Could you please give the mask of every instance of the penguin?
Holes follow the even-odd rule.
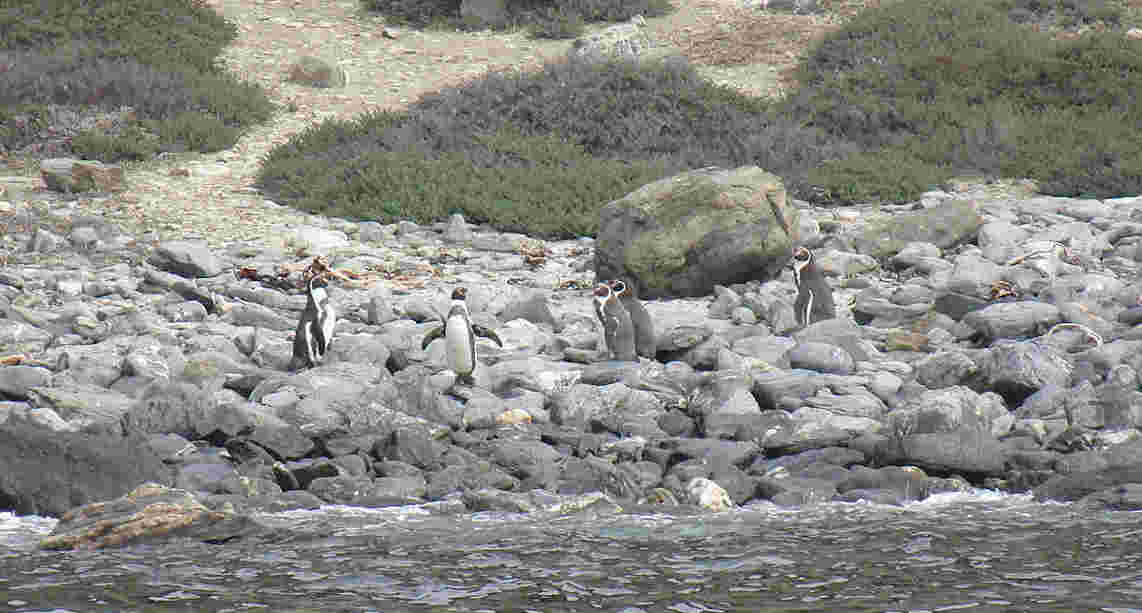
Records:
[[[494,331],[471,322],[470,314],[466,302],[467,291],[465,287],[456,287],[452,293],[452,304],[443,324],[426,334],[422,342],[422,349],[426,349],[434,340],[444,335],[446,346],[446,356],[448,367],[457,374],[457,381],[472,385],[476,384],[472,374],[477,364],[476,343],[476,336],[488,338],[502,348],[502,341]]]
[[[293,356],[289,370],[296,370],[300,368],[312,368],[323,360],[331,344],[336,323],[336,313],[326,290],[327,283],[324,275],[319,273],[311,276],[306,282],[307,302],[299,320],[294,339]]]
[[[632,284],[622,279],[616,279],[609,282],[613,292],[617,296],[629,315],[632,323],[635,337],[636,351],[639,356],[654,360],[657,353],[657,339],[651,318],[645,307],[637,296],[635,288]]]
[[[597,316],[603,324],[604,336],[606,347],[611,359],[627,361],[637,361],[634,327],[630,315],[608,282],[599,282],[594,292],[594,305]]]
[[[801,327],[820,321],[835,318],[836,312],[831,289],[821,271],[817,268],[813,254],[808,248],[800,247],[795,250],[792,258],[794,282],[798,290],[795,306],[797,321]]]

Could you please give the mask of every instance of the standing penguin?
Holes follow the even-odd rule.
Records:
[[[820,321],[835,318],[836,312],[831,289],[820,270],[816,265],[814,255],[808,248],[800,247],[795,250],[792,260],[794,281],[798,290],[795,306],[797,321],[801,327]]]
[[[601,282],[596,287],[594,294],[594,305],[597,316],[603,324],[604,336],[606,347],[611,359],[627,361],[637,361],[634,327],[630,315],[608,282]]]
[[[306,306],[300,317],[295,335],[292,360],[290,364],[290,370],[314,367],[324,359],[332,340],[336,321],[336,313],[327,293],[325,275],[320,272],[309,277],[306,283],[307,299]]]
[[[476,384],[472,374],[477,364],[476,345],[476,336],[481,336],[491,340],[502,348],[502,342],[496,333],[492,330],[471,322],[469,311],[466,304],[466,287],[456,287],[452,293],[452,304],[443,324],[426,334],[422,342],[422,349],[426,349],[432,341],[442,336],[445,336],[447,365],[457,374],[457,381],[472,385]]]
[[[617,279],[610,282],[613,293],[617,296],[629,315],[633,326],[637,355],[654,360],[657,353],[657,340],[651,318],[645,307],[638,298],[634,286],[625,280]]]

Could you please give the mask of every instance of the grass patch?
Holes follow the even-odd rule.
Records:
[[[217,150],[232,146],[244,128],[267,119],[275,109],[260,86],[240,82],[214,65],[218,54],[237,34],[236,28],[198,0],[108,0],[97,3],[55,2],[33,3],[8,0],[0,2],[0,65],[0,112],[11,114],[34,105],[90,109],[88,115],[131,107],[138,122],[157,122],[153,129],[144,130],[142,123],[117,132],[93,134],[76,125],[46,126],[56,133],[68,134],[84,153],[100,152],[102,162],[133,159],[150,151]],[[0,147],[13,151],[29,143],[29,135],[0,129]],[[135,141],[148,130],[161,136],[157,145]]]

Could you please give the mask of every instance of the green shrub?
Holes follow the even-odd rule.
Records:
[[[34,141],[41,131],[47,127],[50,121],[50,113],[43,105],[29,104],[13,104],[0,107],[0,150],[12,150],[20,148]]]
[[[501,72],[421,98],[407,113],[376,113],[352,122],[326,122],[274,149],[265,160],[257,185],[278,202],[328,214],[370,219],[432,221],[456,211],[498,227],[554,237],[593,232],[597,207],[657,178],[697,167],[755,164],[781,176],[793,196],[826,204],[910,200],[957,174],[1035,178],[1047,193],[1101,197],[1142,193],[1142,144],[1132,128],[1141,124],[1142,43],[1114,30],[1052,38],[1068,14],[1093,16],[1111,28],[1118,22],[1113,11],[1077,3],[934,0],[884,3],[822,39],[799,68],[800,89],[778,103],[754,99],[702,79],[686,61],[604,62],[557,61],[536,72]],[[1030,10],[1040,30],[1032,30],[1011,17]],[[532,2],[527,11],[548,6]]]
[[[407,126],[408,116],[381,112],[354,122],[330,122],[307,131],[295,142],[272,151],[264,163],[258,186],[288,200],[294,206],[322,214],[390,222],[405,219],[425,224],[459,211],[469,219],[504,229],[551,237],[573,237],[596,232],[599,207],[669,173],[662,165],[651,162],[628,163],[594,158],[575,145],[554,136],[526,136],[506,128],[491,134],[474,136],[471,145],[482,148],[482,156],[453,150],[430,156],[414,148],[397,146],[390,150],[337,147],[339,138],[359,130],[375,134],[384,125],[396,132]],[[317,162],[311,154],[321,150],[331,156]],[[304,149],[311,155],[294,157]]]
[[[782,110],[845,141],[856,143],[876,158],[894,150],[899,159],[914,159],[918,169],[940,168],[946,174],[968,171],[988,174],[1017,172],[1041,182],[1043,188],[1059,194],[1082,193],[1104,197],[1142,193],[1142,183],[1136,171],[1132,130],[1117,129],[1080,143],[1077,133],[1094,134],[1083,126],[1140,125],[1139,88],[1142,81],[1142,43],[1115,30],[1087,33],[1070,40],[1054,36],[1051,28],[1028,29],[1010,18],[1013,10],[1035,11],[1043,19],[1072,14],[1114,25],[1119,16],[1110,5],[1096,3],[933,0],[925,3],[896,2],[863,12],[843,28],[822,40],[799,69],[799,80],[806,85],[787,100]],[[851,181],[852,167],[867,167],[866,159],[830,164],[812,173],[825,191]],[[895,194],[904,199],[915,197],[891,172],[882,186],[864,185],[862,194]],[[912,182],[918,189],[930,179],[927,169]],[[1068,117],[1072,122],[1061,130],[1056,117]]]
[[[170,123],[157,131],[164,137],[158,150],[217,150],[232,146],[244,128],[269,118],[275,108],[259,85],[241,82],[214,66],[215,57],[236,36],[236,28],[198,0],[108,0],[97,3],[55,2],[35,3],[0,0],[0,56],[6,58],[0,74],[0,108],[16,108],[29,104],[100,108],[108,111],[130,106],[141,119]],[[109,158],[131,159],[151,149],[128,135],[86,135],[72,143],[75,154],[100,152]],[[12,130],[0,130],[0,145],[14,150],[20,146]],[[187,113],[203,114],[211,120],[189,120]]]
[[[156,138],[138,126],[129,126],[118,134],[108,134],[101,130],[85,131],[72,138],[71,147],[74,152],[84,159],[91,159],[111,163],[117,163],[123,161],[138,161],[148,159],[160,150]]]
[[[240,130],[225,123],[216,115],[194,111],[185,111],[172,118],[156,123],[156,128],[163,143],[176,143],[194,151],[202,153],[224,149],[235,143],[240,135]]]
[[[0,4],[0,49],[76,51],[87,56],[114,59],[133,59],[157,66],[186,67],[205,72],[214,70],[213,61],[237,34],[237,28],[199,0],[102,0],[98,2],[3,0]]]
[[[510,27],[526,27],[536,38],[572,38],[581,35],[585,23],[625,21],[636,15],[655,17],[667,14],[674,9],[668,0],[506,0],[506,17],[502,23],[487,24],[461,19],[459,0],[360,0],[364,9],[380,12],[391,22],[417,27],[434,27],[452,29],[477,29],[489,26],[499,29]]]
[[[532,38],[543,39],[572,39],[580,37],[585,32],[586,23],[581,15],[558,7],[546,7],[535,12],[528,28],[529,33]]]
[[[423,98],[406,113],[374,113],[352,122],[330,121],[310,129],[270,151],[257,181],[259,187],[278,202],[317,212],[357,218],[432,220],[456,210],[498,226],[552,236],[594,231],[594,211],[603,204],[662,176],[708,165],[736,166],[755,162],[784,176],[805,175],[805,168],[850,151],[821,131],[769,113],[767,104],[702,80],[688,63],[676,61],[633,63],[617,61],[608,63],[559,62],[533,73],[506,72],[490,74],[459,89],[450,89]]]
[[[446,22],[454,22],[460,18],[460,0],[361,0],[361,4],[365,9],[381,13],[392,23],[417,27],[424,27],[435,24],[442,25]]]
[[[838,160],[829,161],[809,171],[808,182],[817,189],[814,200],[822,204],[852,204],[868,202],[898,202],[907,201],[923,191],[937,189],[948,173],[911,155],[906,151],[888,149],[880,151],[854,154]]]

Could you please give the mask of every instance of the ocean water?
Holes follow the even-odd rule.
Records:
[[[415,506],[375,510],[339,506],[258,516],[276,529],[274,536],[214,545],[182,541],[98,551],[49,552],[34,547],[55,525],[51,519],[0,514],[0,611],[24,612],[229,611],[305,612],[394,611],[585,611],[698,613],[732,611],[1069,611],[1142,612],[1142,512],[1095,512],[1075,505],[1033,502],[1028,496],[978,492],[940,495],[901,507],[861,503],[828,503],[789,510],[761,503],[718,514],[634,512],[597,505],[572,515],[488,513],[446,515]]]

